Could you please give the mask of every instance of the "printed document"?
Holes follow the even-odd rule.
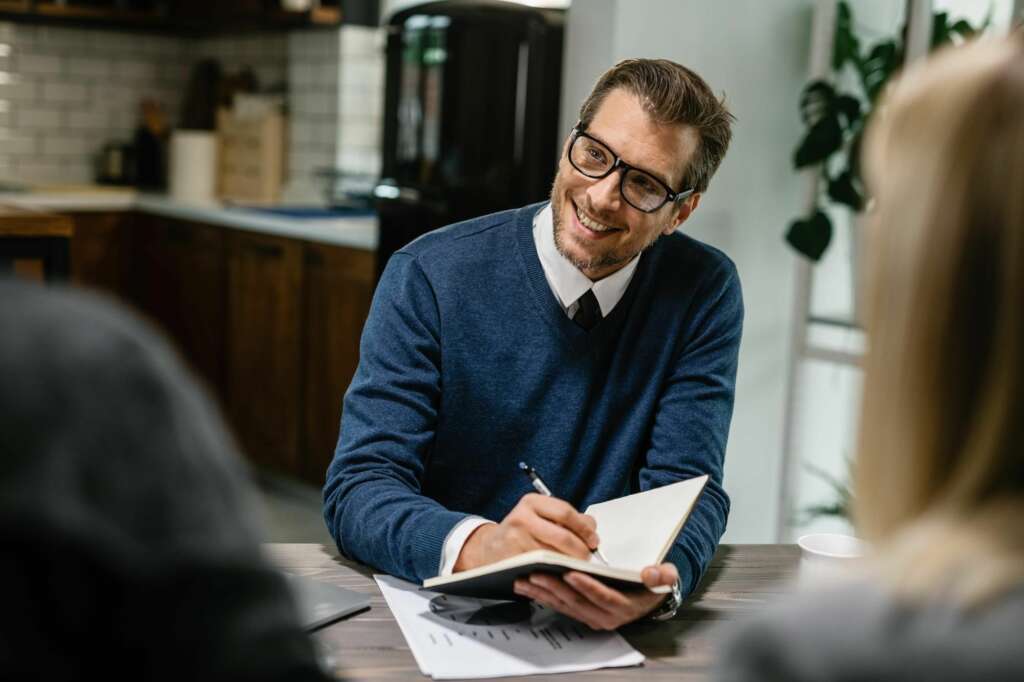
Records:
[[[598,632],[535,603],[523,601],[502,601],[456,596],[423,590],[417,585],[390,576],[374,575],[375,579],[397,621],[422,673],[435,679],[480,678],[592,670],[605,667],[639,666],[645,658],[616,632]]]

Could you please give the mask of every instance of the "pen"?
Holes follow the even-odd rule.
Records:
[[[530,480],[533,487],[540,494],[546,496],[553,496],[550,490],[539,476],[534,468],[524,462],[520,462],[518,466],[520,470],[524,472]],[[597,556],[605,565],[611,565],[606,557],[602,554],[599,548],[592,551],[592,554]]]

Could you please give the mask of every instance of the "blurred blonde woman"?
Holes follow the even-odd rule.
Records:
[[[869,340],[855,481],[857,531],[877,549],[870,578],[823,595],[794,598],[740,631],[722,655],[717,677],[727,680],[1024,680],[1024,299],[1024,39],[1019,33],[1008,38],[983,40],[949,50],[911,69],[891,88],[867,136],[865,159],[869,188],[876,201],[867,234],[870,259],[867,324]]]

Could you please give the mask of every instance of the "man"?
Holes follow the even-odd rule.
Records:
[[[585,559],[600,541],[593,519],[576,511],[590,504],[709,473],[710,481],[663,565],[645,568],[644,583],[663,592],[620,593],[579,572],[560,578],[539,574],[516,584],[519,593],[600,629],[612,629],[643,616],[668,617],[699,581],[724,530],[729,503],[721,485],[742,321],[742,299],[734,265],[722,253],[674,231],[695,210],[728,146],[732,116],[695,73],[665,60],[626,60],[603,75],[581,109],[580,120],[565,143],[550,201],[451,225],[414,241],[392,257],[380,282],[363,335],[359,368],[345,399],[339,444],[325,485],[325,520],[342,553],[413,581],[483,565],[526,551],[545,547]],[[516,467],[522,459],[537,468],[555,497],[537,496]]]

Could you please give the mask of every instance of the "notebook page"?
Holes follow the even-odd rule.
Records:
[[[699,496],[708,476],[695,478],[589,506],[585,512],[595,518],[600,539],[600,549],[613,567],[638,571],[647,566],[659,563],[678,533],[686,517]]]

